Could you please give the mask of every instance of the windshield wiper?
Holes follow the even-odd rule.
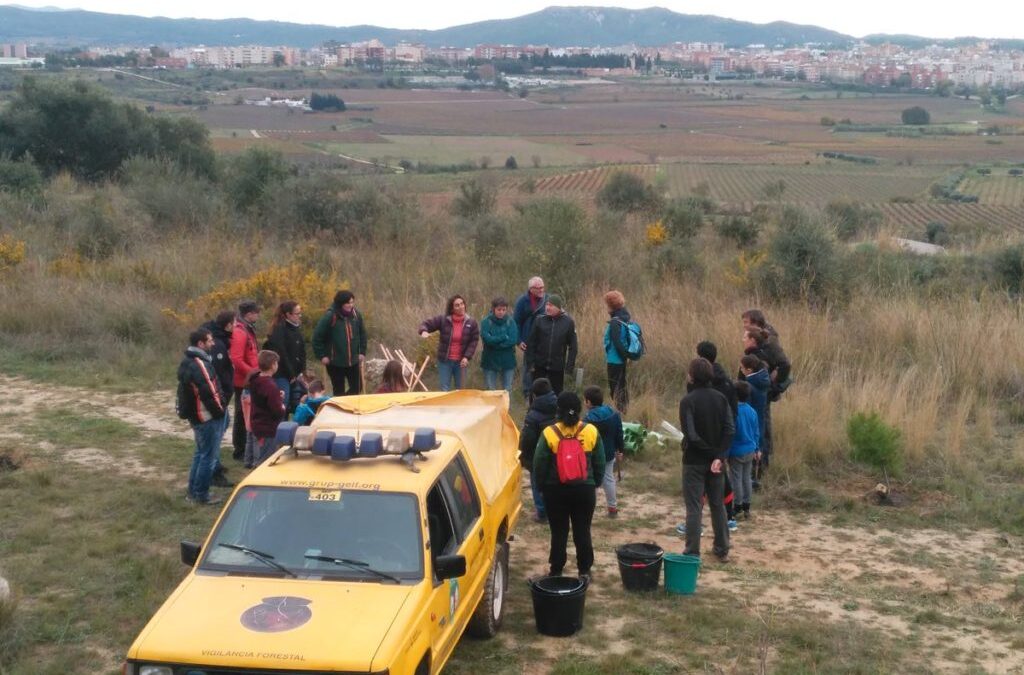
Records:
[[[240,551],[280,571],[293,578],[298,578],[298,575],[283,565],[275,561],[272,555],[240,545],[221,542],[217,545],[234,550]]]
[[[308,559],[332,563],[336,565],[345,566],[352,568],[371,573],[381,578],[390,580],[400,584],[402,580],[392,575],[375,569],[369,566],[367,562],[358,560],[322,555],[307,555],[303,556]]]

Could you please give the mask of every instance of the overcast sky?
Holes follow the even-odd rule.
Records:
[[[734,0],[728,3],[717,0],[664,0],[660,2],[621,0],[614,2],[559,0],[518,0],[514,2],[498,2],[491,0],[430,0],[370,2],[346,1],[253,2],[249,0],[177,0],[170,2],[127,0],[69,0],[65,5],[50,0],[17,0],[15,4],[32,7],[56,6],[114,13],[153,16],[212,18],[240,17],[343,26],[369,24],[392,28],[416,28],[433,29],[491,19],[509,18],[539,10],[551,5],[599,5],[640,8],[656,5],[686,14],[709,14],[758,23],[780,20],[823,27],[858,37],[873,33],[905,33],[938,38],[969,35],[997,38],[1024,38],[1024,3],[1020,0],[959,4],[936,2],[922,3],[905,0],[863,0],[852,2],[830,2],[826,0]]]

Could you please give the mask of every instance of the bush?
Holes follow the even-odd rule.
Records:
[[[20,160],[14,160],[6,156],[0,156],[0,192],[8,192],[21,195],[37,196],[41,194],[44,184],[42,174],[36,166],[29,158],[25,157]]]
[[[279,152],[256,147],[252,147],[240,155],[231,159],[229,163],[227,179],[225,187],[228,198],[239,212],[263,212],[269,204],[265,198],[272,188],[284,182],[291,170]]]
[[[83,258],[94,261],[106,260],[116,253],[128,249],[136,239],[126,223],[126,218],[118,216],[110,199],[101,193],[96,193],[87,204],[73,215],[70,224],[70,230],[73,240],[74,251]]]
[[[738,248],[746,248],[754,245],[757,241],[760,233],[760,229],[753,219],[739,216],[733,216],[720,220],[716,226],[716,230],[721,237],[728,239],[734,242]]]
[[[882,213],[876,209],[866,207],[847,199],[829,201],[825,209],[826,218],[836,229],[837,234],[841,240],[849,240],[862,233],[875,231],[882,223]]]
[[[903,467],[903,445],[900,431],[884,422],[877,412],[866,413],[858,412],[851,416],[847,423],[847,437],[850,444],[851,458],[855,461],[898,476]]]
[[[930,122],[930,115],[927,110],[919,106],[913,106],[902,111],[901,116],[902,123],[906,125],[928,125]]]
[[[283,232],[308,235],[319,231],[340,232],[349,224],[345,218],[346,201],[342,194],[350,186],[341,178],[328,172],[316,172],[305,175],[290,177],[270,188],[268,202],[273,205],[268,218],[269,224]]]
[[[937,221],[932,221],[927,224],[925,230],[925,235],[928,242],[934,244],[942,246],[948,245],[950,241],[950,235],[946,223]]]
[[[571,295],[581,286],[585,264],[584,253],[589,234],[588,221],[582,208],[574,202],[556,198],[542,198],[516,206],[517,216],[514,226],[517,238],[521,238],[521,248],[518,258],[532,262],[532,268],[547,281],[549,292]]]
[[[1012,293],[1019,294],[1024,292],[1024,244],[1018,243],[1006,247],[997,251],[992,255],[991,262],[992,271],[994,276],[994,283]]]
[[[514,156],[509,156],[506,160],[504,164],[504,168],[510,170],[514,170],[518,168],[518,164]]]
[[[630,213],[639,211],[654,212],[660,209],[663,201],[653,188],[636,175],[625,171],[615,171],[610,176],[605,184],[597,195],[597,203],[601,206],[617,211]]]
[[[342,112],[346,110],[345,103],[336,94],[320,94],[316,92],[312,92],[309,103],[311,109],[315,111]]]
[[[690,200],[677,199],[670,202],[666,207],[662,217],[662,222],[670,235],[675,238],[688,239],[696,235],[703,225],[703,211]]]
[[[497,199],[497,193],[493,186],[489,185],[478,179],[472,179],[459,185],[459,191],[451,205],[452,215],[463,218],[474,218],[491,213],[494,209]]]
[[[460,228],[473,244],[475,254],[480,260],[493,265],[501,265],[507,261],[510,248],[511,240],[508,223],[502,218],[488,213],[484,213],[460,222]]]
[[[826,297],[832,289],[836,268],[835,242],[830,230],[823,223],[811,219],[802,211],[794,207],[786,207],[781,215],[778,227],[769,245],[769,263],[764,266],[762,280],[769,292],[779,297],[819,299]]]
[[[182,169],[179,165],[167,159],[154,159],[143,157],[137,157],[127,160],[121,170],[124,189],[152,219],[154,225],[163,228],[183,228],[195,231],[209,226],[222,216],[224,204],[220,191],[210,182]]]

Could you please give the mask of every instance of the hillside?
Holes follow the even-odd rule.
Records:
[[[846,44],[851,37],[817,27],[780,22],[757,24],[712,16],[679,14],[662,8],[635,10],[601,7],[553,7],[512,19],[479,22],[437,30],[401,30],[370,26],[337,27],[244,19],[217,20],[153,18],[76,10],[44,11],[0,5],[0,40],[23,40],[69,45],[118,44],[285,44],[309,48],[328,40],[346,42],[378,38],[390,44],[403,40],[433,45],[471,46],[480,43],[576,45],[625,45],[656,46],[678,41],[723,42],[734,47],[755,43],[792,45],[808,42]]]

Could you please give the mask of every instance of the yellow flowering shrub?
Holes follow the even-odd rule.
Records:
[[[646,226],[646,240],[649,245],[654,246],[659,246],[665,243],[668,238],[668,231],[661,219]]]
[[[0,272],[5,272],[13,269],[19,265],[24,261],[26,248],[25,242],[15,239],[9,235],[0,236]]]
[[[753,283],[755,273],[765,261],[767,257],[767,252],[761,251],[750,253],[743,251],[738,255],[736,260],[732,269],[725,269],[724,274],[726,279],[734,285],[740,288],[750,288]]]
[[[89,262],[76,252],[71,251],[67,251],[59,257],[52,260],[48,266],[51,273],[57,276],[76,278],[80,278],[86,275],[89,267]]]
[[[281,301],[295,300],[308,310],[316,312],[328,306],[338,290],[347,285],[335,275],[323,274],[299,264],[293,264],[270,267],[238,280],[226,282],[207,294],[189,301],[181,312],[166,308],[163,312],[184,324],[191,324],[202,318],[212,316],[223,309],[233,309],[241,300],[252,300],[258,303],[265,312],[271,312]]]

